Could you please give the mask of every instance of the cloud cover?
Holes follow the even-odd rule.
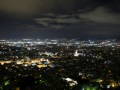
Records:
[[[99,8],[94,9],[96,10],[90,11],[83,13],[80,14],[80,18],[84,19],[85,20],[92,21],[96,23],[105,23],[116,24],[120,24],[120,13],[116,13],[110,12],[110,10],[104,7],[97,7]]]
[[[50,37],[77,37],[89,38],[96,37],[118,37],[120,33],[120,6],[120,0],[0,0],[0,38],[3,37],[26,37],[24,36],[33,37],[47,36]]]
[[[93,1],[95,0],[0,0],[0,12],[2,12],[8,14],[13,17],[25,17],[25,18],[29,17],[38,16],[42,13],[48,13],[50,12],[61,13],[74,12],[78,10],[79,9],[84,9],[88,7],[94,7],[99,4],[95,3],[94,5]]]

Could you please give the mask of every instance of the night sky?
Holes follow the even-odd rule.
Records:
[[[32,38],[36,39],[38,38],[43,39],[48,38],[52,39],[63,38],[67,38],[69,39],[73,38],[77,38],[81,40],[96,39],[120,39],[120,0],[0,0],[0,39],[13,39]]]

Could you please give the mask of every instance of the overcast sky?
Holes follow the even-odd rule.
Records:
[[[0,0],[0,39],[23,38],[79,38],[80,40],[97,39],[111,39],[113,38],[120,39],[120,0]]]

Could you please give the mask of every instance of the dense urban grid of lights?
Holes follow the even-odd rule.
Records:
[[[39,89],[45,90],[50,88],[52,90],[60,90],[58,89],[65,90],[91,90],[116,89],[120,87],[120,75],[119,71],[120,61],[120,42],[115,40],[97,40],[79,41],[75,39],[70,40],[62,39],[51,40],[49,39],[40,40],[40,39],[35,40],[29,39],[24,39],[22,40],[0,40],[0,68],[1,72],[0,77],[0,90],[9,90],[8,88],[15,90],[13,89],[20,90],[28,89],[41,90]]]

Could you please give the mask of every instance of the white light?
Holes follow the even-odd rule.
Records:
[[[108,90],[110,87],[110,85],[107,85]]]

